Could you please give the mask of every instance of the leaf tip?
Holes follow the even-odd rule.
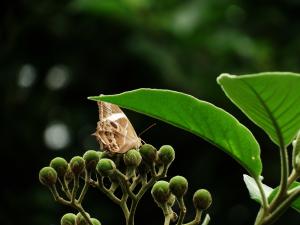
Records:
[[[86,98],[89,100],[95,101],[99,101],[99,97],[101,96],[90,96]]]
[[[220,84],[221,84],[222,80],[228,78],[232,78],[236,77],[236,75],[232,75],[228,73],[224,73],[220,74],[217,78],[217,83]]]

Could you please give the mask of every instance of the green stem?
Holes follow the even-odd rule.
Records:
[[[74,183],[73,187],[72,192],[71,204],[74,204],[76,199],[77,192],[79,187],[79,176],[75,176],[74,179]]]
[[[298,175],[296,171],[294,170],[296,169],[293,169],[288,179],[288,184],[287,185],[288,187],[295,181],[299,178],[299,173]]]
[[[196,209],[196,214],[194,220],[188,223],[184,224],[185,225],[196,225],[200,224],[201,220],[202,212],[204,211]]]
[[[286,197],[288,188],[288,181],[289,171],[288,158],[287,149],[283,147],[281,147],[280,150],[281,168],[281,179],[278,193],[277,195],[270,205],[270,212],[277,208],[277,207],[284,198]]]
[[[210,217],[209,214],[206,214],[206,215],[202,224],[200,225],[208,225],[210,221]]]
[[[110,191],[104,186],[102,178],[103,177],[97,176],[97,183],[95,184],[98,189],[103,192],[106,196],[116,204],[120,205],[121,204],[121,200],[117,197]]]
[[[126,220],[126,225],[127,225],[131,224],[129,222],[130,214],[127,204],[128,194],[125,192],[123,192],[123,195],[121,199],[120,206],[123,212],[124,216]]]
[[[164,225],[169,225],[172,218],[172,214],[167,214],[169,215],[165,215]]]
[[[50,190],[56,202],[60,203],[67,206],[70,206],[78,210],[88,223],[89,225],[93,225],[93,224],[82,207],[81,204],[79,204],[75,202],[66,201],[66,200],[60,197],[58,193],[55,185],[54,185],[50,187]]]
[[[83,188],[78,199],[78,202],[81,204],[83,200],[83,199],[85,196],[88,190],[89,186],[89,181],[91,176],[91,172],[89,171],[87,171],[85,177],[85,183]]]
[[[62,191],[63,191],[68,199],[71,199],[71,195],[70,190],[69,190],[65,180],[64,178],[60,179],[62,178],[58,178],[58,180],[61,186]]]
[[[267,198],[265,193],[263,187],[261,180],[259,177],[254,178],[254,179],[258,187],[261,197],[262,201],[262,205],[258,213],[255,221],[255,225],[259,225],[265,217],[266,216],[269,214],[269,206]]]
[[[84,218],[89,225],[93,225],[93,224],[89,217],[85,211],[82,207],[81,204],[75,204],[73,205],[75,209],[77,209]]]
[[[172,220],[174,217],[174,213],[170,207],[165,204],[165,205],[161,207],[165,218],[164,221],[164,225],[169,225]]]
[[[179,202],[178,202],[179,204],[180,212],[178,220],[176,224],[177,225],[182,225],[184,219],[186,214],[186,209],[183,197],[181,197],[180,199],[179,197]]]
[[[129,217],[128,221],[128,225],[134,225],[134,220],[135,214],[139,200],[137,199],[133,200],[132,198],[132,201],[130,209]]]
[[[116,168],[115,174],[118,176],[120,183],[121,188],[124,194],[126,191],[131,199],[136,199],[136,195],[134,194],[130,188],[131,185],[129,181],[128,181],[126,176],[121,172],[117,169]]]
[[[67,201],[58,195],[60,194],[58,193],[55,185],[54,185],[50,187],[49,188],[52,194],[55,201],[64,205],[71,206],[71,202]]]
[[[273,212],[273,213],[269,215],[269,216],[265,218],[264,223],[261,224],[264,225],[269,225],[274,223],[282,214],[283,213],[288,209],[293,201],[298,197],[299,197],[300,193],[300,187],[298,187],[294,189],[289,193],[288,192],[287,198],[279,204]]]

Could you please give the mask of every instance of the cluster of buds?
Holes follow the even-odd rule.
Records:
[[[180,206],[184,206],[183,197],[187,190],[187,182],[185,178],[178,176],[174,177],[168,182],[159,180],[166,177],[168,169],[175,158],[175,150],[169,145],[164,145],[157,150],[155,147],[149,144],[144,144],[138,149],[132,149],[122,154],[103,151],[88,150],[83,156],[75,156],[68,162],[64,159],[60,157],[54,158],[50,163],[50,165],[41,169],[39,175],[40,182],[48,187],[53,195],[54,199],[60,203],[72,207],[78,211],[78,214],[68,213],[63,216],[61,220],[61,225],[97,225],[101,224],[97,219],[91,218],[82,206],[82,202],[87,192],[90,187],[98,189],[108,197],[122,209],[126,221],[126,225],[134,225],[134,217],[138,203],[147,190],[153,186],[152,190],[152,194],[156,202],[164,211],[165,215],[173,221],[177,219],[175,215],[171,209],[177,199]],[[211,199],[208,191],[203,194],[203,190],[199,190],[200,192],[195,192],[194,201],[195,207],[201,211],[209,206]],[[185,206],[184,208],[184,215],[180,214],[179,221],[182,216],[182,222],[185,214]],[[171,211],[173,214],[172,219],[169,215]],[[203,196],[206,194],[206,199]]]
[[[210,193],[204,189],[200,189],[195,192],[193,197],[193,201],[196,212],[195,217],[193,220],[187,223],[184,223],[184,219],[187,211],[185,206],[184,197],[188,189],[188,183],[187,179],[182,176],[174,176],[169,182],[165,181],[157,181],[153,186],[151,192],[153,198],[157,204],[162,210],[164,214],[165,218],[165,224],[169,224],[171,220],[173,222],[177,221],[177,225],[193,225],[200,224],[202,212],[207,209],[208,209],[212,202],[212,198]],[[180,211],[179,218],[173,210],[176,201],[178,205]],[[205,219],[202,224],[206,224],[209,222],[209,218],[208,213]]]
[[[76,215],[72,213],[68,213],[63,216],[61,220],[61,225],[102,225],[98,220],[94,218],[90,218],[89,214],[84,210],[82,206],[82,202],[89,187],[90,183],[91,176],[97,165],[100,159],[101,154],[98,152],[93,150],[89,150],[82,156],[76,156],[71,159],[69,163],[63,158],[59,157],[54,158],[50,163],[50,165],[41,169],[39,173],[39,179],[41,183],[49,188],[55,200],[60,203],[66,205],[70,206],[80,212]],[[80,183],[80,179],[84,179],[85,183],[79,194]]]

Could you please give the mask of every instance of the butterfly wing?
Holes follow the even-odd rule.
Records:
[[[120,108],[116,105],[104,102],[98,102],[99,110],[99,121],[97,124],[97,129],[94,134],[101,146],[103,144],[103,148],[111,152],[123,153],[133,148],[137,148],[141,146],[141,142],[128,118]]]

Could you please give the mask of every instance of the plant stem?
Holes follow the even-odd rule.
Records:
[[[98,187],[98,189],[104,193],[107,197],[115,203],[119,205],[121,204],[121,200],[117,197],[110,191],[105,187],[104,186],[102,178],[103,177],[97,176],[97,180],[98,180],[96,184],[96,187]]]
[[[82,208],[81,204],[75,204],[72,206],[80,212],[80,213],[84,218],[89,225],[93,225],[93,224],[83,208]]]
[[[299,176],[295,170],[296,169],[293,169],[288,179],[288,183],[287,186],[289,187],[293,182],[297,180]]]
[[[255,177],[254,179],[258,187],[259,191],[261,195],[262,202],[262,206],[266,214],[267,212],[268,214],[268,210],[269,206],[267,198],[264,190],[263,187],[261,180],[259,177]]]
[[[81,203],[82,203],[83,199],[85,196],[88,190],[89,186],[89,181],[91,176],[91,172],[87,171],[86,170],[85,179],[85,183],[83,188],[78,199],[78,202]]]
[[[281,179],[278,193],[277,195],[270,205],[270,212],[271,212],[279,205],[282,200],[286,197],[288,188],[288,179],[289,171],[288,158],[287,149],[283,147],[281,147],[280,150],[281,168]]]
[[[210,221],[210,217],[209,214],[206,214],[206,215],[202,224],[200,225],[208,225]]]
[[[134,225],[134,218],[137,207],[139,200],[140,199],[132,199],[130,210],[128,222],[128,225]]]
[[[287,198],[284,199],[276,208],[273,212],[273,213],[269,215],[269,216],[265,218],[264,223],[261,224],[264,225],[269,225],[274,223],[282,214],[283,213],[287,210],[293,201],[298,197],[299,197],[300,193],[300,187],[298,187],[294,189],[289,193],[288,192]]]
[[[131,199],[136,199],[136,195],[134,194],[130,188],[131,184],[128,181],[126,176],[121,172],[120,172],[117,168],[115,172],[120,182],[120,183],[121,188],[124,194],[126,191]]]
[[[184,224],[185,225],[196,225],[200,224],[201,220],[202,212],[204,211],[196,209],[196,214],[194,220],[188,223]]]
[[[71,204],[74,204],[75,203],[77,191],[79,187],[79,176],[75,176],[74,179],[74,183],[72,191],[71,202]]]
[[[178,220],[176,224],[177,225],[182,225],[184,219],[186,214],[186,209],[183,197],[182,196],[179,200],[179,204],[180,212]]]
[[[285,196],[288,188],[288,184],[289,168],[288,155],[287,150],[285,147],[281,147],[280,149],[281,167],[281,177],[280,188],[278,196],[280,196],[277,198],[283,197]]]
[[[165,215],[164,225],[169,225],[172,218],[172,214],[169,214]]]
[[[55,201],[64,205],[71,206],[71,202],[70,202],[59,196],[59,193],[58,193],[55,185],[54,185],[49,188],[52,194]]]

